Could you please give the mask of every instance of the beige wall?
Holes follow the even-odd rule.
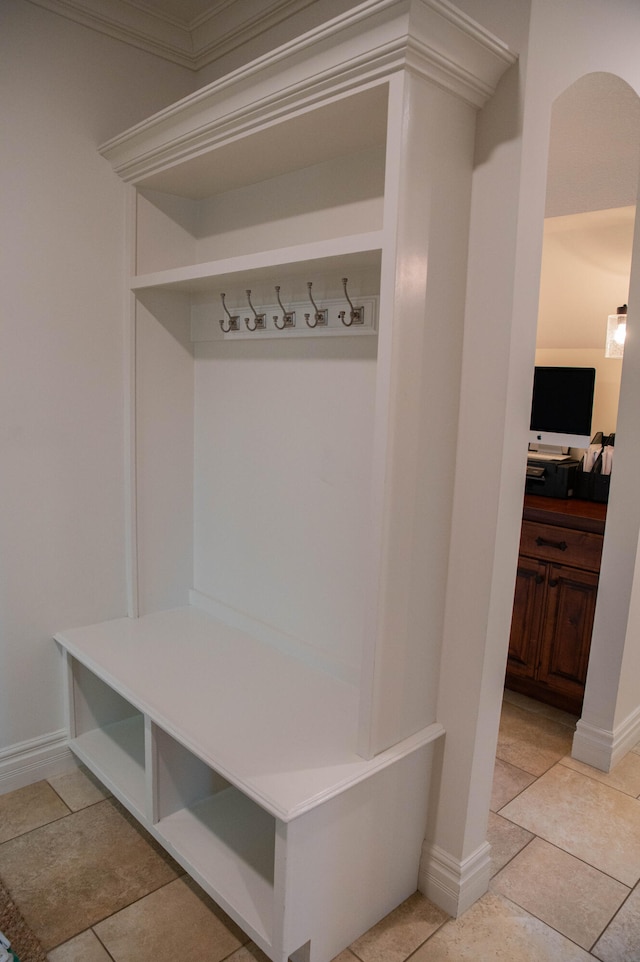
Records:
[[[4,0],[0,5],[1,130],[0,177],[3,187],[1,287],[0,422],[0,777],[4,749],[46,739],[63,728],[62,686],[56,681],[59,664],[51,637],[56,628],[123,615],[126,610],[124,573],[122,354],[124,186],[97,152],[98,143],[194,88],[192,74],[21,0]]]
[[[545,365],[589,366],[596,368],[596,390],[594,402],[593,433],[598,430],[610,433],[616,430],[618,402],[622,369],[622,359],[604,357],[607,316],[628,300],[635,213],[635,206],[546,218],[544,226],[536,347],[536,364]]]

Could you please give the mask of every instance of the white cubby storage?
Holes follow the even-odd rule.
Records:
[[[73,707],[72,726],[74,749],[80,757],[87,760],[106,786],[115,793],[139,816],[144,814],[146,794],[145,751],[145,731],[143,714],[81,663],[71,660],[69,679]]]
[[[68,664],[71,747],[115,795],[267,953],[283,958],[315,936],[319,952],[335,952],[336,943],[356,937],[353,907],[362,896],[362,868],[389,877],[359,909],[370,925],[386,911],[390,891],[412,892],[424,823],[431,743],[442,733],[437,724],[368,762],[349,748],[358,706],[355,687],[215,620],[196,606],[65,631],[57,636]],[[316,913],[335,915],[335,929],[308,920]]]
[[[503,46],[442,0],[368,0],[356,9],[191,96],[103,146],[102,153],[130,186],[128,365],[129,616],[56,634],[67,664],[70,743],[75,752],[275,962],[292,956],[326,962],[415,890],[425,829],[434,743],[443,735],[436,711],[454,449],[440,443],[438,473],[432,471],[431,415],[455,416],[460,337],[456,326],[439,321],[457,303],[450,270],[464,267],[475,112],[511,60]],[[309,327],[309,281],[315,302],[330,313],[327,326]],[[267,330],[250,332],[249,289],[252,304],[267,314]],[[281,304],[296,311],[296,326],[280,331]],[[224,333],[222,296],[241,329]],[[354,306],[365,308],[363,325],[342,323]]]

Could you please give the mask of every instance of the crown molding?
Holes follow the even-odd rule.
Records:
[[[517,58],[504,44],[464,16],[446,0],[366,0],[353,9],[288,42],[198,90],[100,146],[99,150],[124,181],[138,183],[165,172],[179,163],[243,136],[247,130],[270,125],[326,99],[379,81],[405,69],[421,75],[477,109],[491,96],[502,74]]]
[[[132,0],[28,0],[35,5],[184,67],[197,71],[310,6],[315,0],[263,0],[259,3],[239,4],[230,0],[213,0],[209,9],[191,22],[153,10]]]
[[[252,6],[260,8],[253,10],[247,17],[246,4],[239,4],[233,0],[222,0],[195,21],[192,25],[193,54],[195,69],[200,69],[230,53],[244,44],[259,37],[264,33],[312,5],[317,0],[265,0]]]
[[[125,0],[28,0],[33,4],[85,26],[185,67],[196,70],[191,31],[187,26],[174,19],[157,14]]]

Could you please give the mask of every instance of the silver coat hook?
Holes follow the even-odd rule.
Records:
[[[340,311],[339,316],[342,323],[346,326],[350,326],[353,324],[364,324],[364,307],[355,307],[350,298],[347,289],[348,278],[342,278],[343,289],[350,308],[350,320],[347,322],[345,318],[346,311]]]
[[[312,293],[312,282],[307,282],[309,298],[314,309],[314,322],[311,324],[310,315],[305,313],[305,321],[310,328],[314,328],[318,326],[328,326],[328,309],[320,309],[315,302]]]
[[[228,318],[228,325],[225,327],[224,319],[219,321],[221,329],[224,333],[237,332],[239,329],[239,315],[231,315],[226,306],[225,299],[225,293],[221,293],[222,306]]]
[[[295,312],[286,310],[280,299],[280,286],[276,286],[275,289],[278,302],[283,314],[282,319],[282,323],[278,323],[278,315],[273,315],[274,324],[277,329],[282,330],[288,328],[295,327]]]
[[[251,301],[251,290],[247,288],[246,293],[250,309],[253,313],[254,317],[253,325],[250,325],[250,318],[245,317],[245,324],[248,330],[252,332],[258,330],[266,330],[266,313],[257,313]]]

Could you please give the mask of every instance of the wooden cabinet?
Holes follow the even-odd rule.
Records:
[[[433,742],[444,734],[436,716],[456,442],[455,431],[445,432],[434,473],[430,422],[436,409],[455,424],[458,403],[468,222],[476,113],[513,59],[506,47],[450,4],[423,0],[372,0],[190,96],[103,145],[100,153],[126,183],[130,202],[127,355],[128,618],[60,631],[56,637],[65,657],[71,747],[275,962],[294,956],[327,962],[416,889],[427,814]]]
[[[578,714],[581,708],[588,665],[592,629],[595,609],[606,507],[600,504],[526,496],[523,517],[507,668],[506,687]]]

